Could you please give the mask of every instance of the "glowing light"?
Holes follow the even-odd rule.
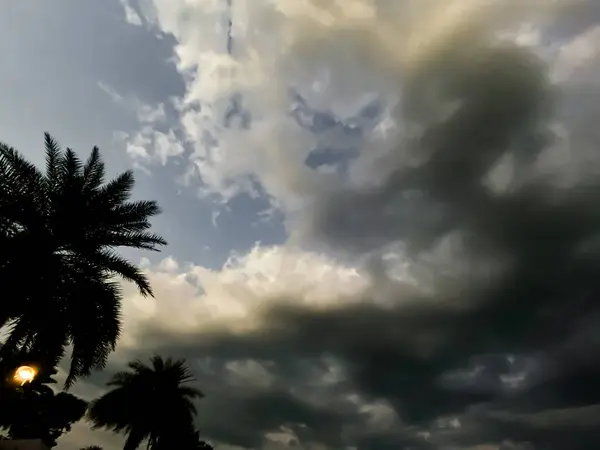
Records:
[[[30,383],[36,376],[36,370],[29,366],[21,366],[16,369],[14,377],[15,380],[23,385],[26,383]]]

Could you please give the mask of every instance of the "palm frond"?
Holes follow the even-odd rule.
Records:
[[[127,233],[114,233],[110,238],[111,246],[118,247],[126,247],[138,249],[142,249],[152,251],[161,251],[156,247],[166,245],[167,243],[160,235],[151,233],[141,232],[131,232]]]
[[[142,232],[149,229],[151,225],[149,219],[154,216],[160,214],[161,210],[155,201],[148,201],[128,202],[116,204],[110,204],[110,208],[107,208],[105,204],[100,202],[98,198],[95,198],[91,207],[96,207],[98,211],[104,212],[100,218],[102,228],[107,233],[131,233]]]
[[[197,409],[195,405],[191,399],[185,397],[181,397],[179,400],[183,405],[182,409],[186,410],[188,414],[192,417],[195,417],[197,414]]]
[[[152,370],[148,366],[138,359],[138,360],[131,361],[126,365],[135,372],[134,375],[140,375],[146,372]]]
[[[105,174],[105,166],[100,155],[99,148],[94,146],[91,153],[83,168],[84,189],[89,190],[99,190],[104,182]]]
[[[71,355],[71,362],[68,376],[65,382],[65,389],[70,388],[77,378],[89,375],[92,370],[99,370],[105,367],[109,354],[114,351],[121,332],[121,302],[122,296],[120,288],[116,283],[105,282],[101,280],[81,280],[78,288],[81,294],[86,296],[86,301],[74,302],[70,307],[69,316],[79,318],[70,324],[69,337],[73,347]]]
[[[46,179],[51,190],[55,188],[59,181],[60,168],[59,166],[60,162],[61,150],[58,143],[48,132],[44,133],[46,158]]]
[[[76,180],[82,179],[83,171],[83,164],[75,152],[71,148],[67,148],[63,154],[59,161],[59,165],[61,172],[61,176],[63,184],[67,181],[73,182]]]
[[[117,388],[106,393],[97,399],[91,402],[88,409],[87,416],[92,425],[92,429],[106,428],[114,432],[122,432],[131,428],[132,422],[129,416],[130,412],[127,405],[129,400],[128,391],[122,388]]]
[[[131,196],[135,181],[134,180],[134,176],[132,171],[126,171],[107,183],[97,192],[96,197],[97,200],[108,205],[118,205],[129,200]]]
[[[31,332],[30,329],[30,324],[23,318],[18,318],[10,321],[8,328],[9,333],[7,338],[1,348],[2,355],[13,354],[17,353],[21,346],[27,339]]]
[[[147,278],[141,270],[136,266],[132,264],[125,258],[111,250],[102,250],[90,257],[92,263],[108,272],[119,276],[125,280],[135,283],[140,292],[143,296],[153,296],[153,291]]]
[[[44,191],[43,184],[43,174],[38,170],[36,166],[28,161],[15,149],[4,144],[0,143],[0,172],[2,181],[4,185],[10,187],[10,193],[15,194],[19,192],[31,192],[42,195]]]
[[[105,384],[108,386],[112,386],[121,387],[129,385],[132,381],[134,374],[127,372],[118,372],[112,376],[110,380]]]
[[[146,434],[142,432],[138,427],[129,433],[124,446],[124,450],[133,450],[137,449],[142,442],[147,436]]]
[[[32,328],[38,330],[35,335],[30,348],[31,354],[35,354],[38,361],[43,361],[47,367],[56,367],[65,354],[68,342],[68,337],[65,329],[66,325],[64,318],[59,316],[54,319],[49,315],[44,315],[45,323],[36,325]]]
[[[157,355],[153,355],[150,359],[151,364],[152,368],[155,372],[160,372],[165,370],[165,368],[169,368],[171,367],[173,363],[171,358],[163,359],[161,356]]]
[[[152,217],[161,213],[162,211],[156,201],[136,201],[134,202],[127,202],[116,205],[114,209],[115,217],[119,219],[124,223],[137,222],[145,221]]]
[[[200,389],[188,386],[181,386],[177,389],[182,396],[194,399],[200,399],[205,397],[204,393],[200,390]]]
[[[0,216],[10,221],[24,224],[28,226],[36,223],[36,218],[39,222],[41,214],[46,206],[46,194],[44,176],[33,164],[28,161],[17,151],[13,148],[0,143]]]

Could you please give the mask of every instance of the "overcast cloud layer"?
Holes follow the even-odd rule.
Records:
[[[113,171],[136,167],[139,197],[156,198],[166,209],[156,227],[172,245],[159,256],[143,260],[157,297],[142,299],[131,286],[125,286],[125,333],[106,370],[78,383],[74,391],[90,399],[102,393],[107,379],[130,359],[159,354],[188,358],[206,398],[199,405],[198,426],[218,450],[266,449],[588,450],[600,448],[600,358],[598,291],[600,204],[598,179],[600,132],[600,0],[556,0],[231,0],[133,0],[77,1],[10,0],[0,8],[0,23],[12,38],[0,44],[2,96],[0,107],[0,139],[16,146],[35,161],[41,161],[43,130],[82,153],[99,144]],[[79,424],[59,441],[58,449],[73,450],[88,445],[118,450],[123,439]]]

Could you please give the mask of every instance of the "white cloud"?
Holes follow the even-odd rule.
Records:
[[[363,28],[374,27],[374,7],[363,1],[345,2],[342,15],[332,7],[328,14],[310,2],[235,2],[233,12],[236,49],[233,58],[225,52],[227,36],[225,2],[201,1],[191,3],[155,1],[156,18],[163,31],[172,33],[178,40],[177,51],[180,71],[190,73],[188,91],[183,103],[181,121],[183,128],[195,144],[192,160],[194,173],[202,179],[208,190],[228,196],[253,189],[249,178],[257,178],[275,198],[286,200],[290,197],[314,195],[322,177],[303,166],[304,159],[317,142],[312,134],[298,128],[284,113],[287,108],[286,91],[290,85],[309,86],[303,93],[319,106],[330,107],[343,114],[357,107],[364,95],[364,81],[377,72],[369,69],[367,64],[356,64],[352,48],[355,41],[348,41],[342,53],[336,48],[347,36],[341,36],[314,57],[314,42],[301,42],[312,32],[324,33],[319,23],[323,21],[331,27],[344,20],[366,21]],[[254,127],[246,132],[222,129],[221,119],[229,106],[228,97],[239,90],[245,94],[245,106],[253,113]],[[310,80],[322,78],[321,86],[336,87],[335,92],[327,92],[313,82],[316,92],[312,92]],[[219,141],[214,147],[208,147],[204,139],[208,131]],[[341,83],[336,79],[343,73],[357,72],[352,80]],[[377,89],[378,79],[369,83],[372,89]],[[367,57],[370,49],[365,48],[362,53]],[[336,73],[326,73],[330,68],[337,69]],[[193,106],[202,103],[201,111]],[[268,34],[258,31],[268,29]]]
[[[552,75],[557,82],[568,82],[580,69],[584,69],[594,62],[597,67],[598,59],[600,52],[600,26],[596,26],[587,31],[561,46],[558,52]]]
[[[134,8],[129,4],[127,0],[119,0],[122,5],[123,6],[127,22],[132,25],[141,26],[143,23],[141,18]]]
[[[127,98],[119,94],[111,88],[103,84],[97,84],[116,102],[135,113],[138,122],[140,126],[139,130],[132,134],[121,132],[115,133],[115,139],[125,145],[126,152],[134,162],[135,167],[150,174],[149,166],[156,164],[165,165],[171,159],[181,157],[185,152],[184,146],[173,128],[168,128],[165,132],[157,128],[167,123],[167,117],[163,103],[154,106],[143,103],[134,97]]]
[[[314,307],[329,307],[352,301],[360,301],[360,295],[366,291],[370,284],[368,276],[357,267],[344,266],[320,254],[284,247],[264,247],[256,246],[248,254],[241,256],[232,256],[219,271],[191,264],[185,265],[178,262],[172,257],[168,257],[155,266],[144,264],[155,293],[154,299],[140,297],[132,286],[126,286],[126,299],[124,305],[125,330],[121,345],[133,347],[139,344],[136,340],[136,334],[145,327],[153,325],[173,334],[198,333],[204,329],[208,332],[217,327],[230,327],[234,329],[253,328],[260,325],[262,311],[268,306],[283,302]]]
[[[117,92],[111,87],[104,83],[98,81],[97,86],[103,91],[110,97],[112,101],[119,104],[124,102],[124,98]]]
[[[98,82],[97,86],[102,90],[110,97],[112,101],[120,105],[131,112],[135,113],[137,119],[141,126],[154,126],[163,124],[167,119],[164,102],[156,105],[150,105],[143,103],[140,99],[133,95],[124,95],[118,92],[112,87],[102,82]]]
[[[142,124],[149,124],[154,125],[162,122],[166,119],[166,115],[164,107],[164,104],[160,103],[155,107],[148,105],[142,105],[137,109],[137,113],[138,121]]]
[[[158,266],[158,269],[165,272],[169,273],[173,273],[178,271],[179,269],[179,265],[177,261],[171,256],[169,256],[161,261]]]

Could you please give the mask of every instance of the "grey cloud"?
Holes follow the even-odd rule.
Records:
[[[537,114],[547,107],[544,93],[549,90],[543,83],[543,72],[537,67],[531,56],[518,49],[494,49],[467,51],[466,56],[450,55],[415,73],[415,87],[409,82],[405,88],[413,96],[423,95],[441,82],[448,86],[436,103],[460,102],[460,108],[449,119],[438,124],[424,124],[425,129],[417,143],[407,142],[399,145],[413,146],[415,157],[427,160],[415,169],[406,166],[405,160],[397,162],[402,165],[377,187],[369,191],[361,190],[342,191],[324,199],[315,212],[315,230],[322,233],[327,240],[338,242],[342,246],[364,251],[402,239],[417,240],[416,233],[433,235],[422,237],[431,240],[455,227],[455,221],[481,217],[487,201],[480,179],[489,171],[513,142],[535,139],[538,129],[531,126],[531,120],[539,120]],[[406,114],[431,116],[433,111],[418,98],[405,104]],[[518,158],[534,159],[539,149],[529,145],[516,148]]]
[[[427,430],[428,422],[443,413],[457,412],[467,404],[492,399],[490,393],[449,391],[436,383],[436,379],[445,366],[443,354],[449,348],[443,341],[442,334],[452,338],[453,331],[437,329],[440,323],[433,319],[422,321],[418,313],[404,317],[401,311],[378,310],[370,307],[346,308],[330,313],[317,313],[294,309],[269,313],[268,327],[254,335],[232,336],[227,333],[215,336],[202,332],[186,341],[181,338],[172,343],[164,342],[165,336],[159,333],[154,338],[148,330],[144,330],[144,341],[148,347],[194,359],[217,358],[232,360],[251,358],[271,367],[274,372],[274,379],[283,380],[296,387],[309,378],[310,370],[323,354],[329,355],[344,368],[343,377],[336,386],[328,386],[320,392],[326,398],[331,399],[355,390],[370,399],[385,398],[393,403],[404,418],[418,419],[422,425],[418,428]],[[415,448],[435,448],[410,428],[396,423],[397,430],[384,430],[376,432],[358,431],[345,445],[361,442],[369,448],[386,448],[385,445],[420,445]],[[306,430],[308,436],[320,436],[318,428],[312,428],[321,421],[294,414],[289,414],[279,407],[277,415],[280,424],[286,421],[310,424]],[[428,357],[426,353],[421,354],[411,345],[427,339],[426,325],[439,332],[437,348],[433,351],[437,357]],[[340,417],[335,421],[333,417],[324,423],[326,427],[338,428]],[[269,408],[261,407],[254,411],[254,417],[261,417]],[[348,426],[352,415],[343,418]],[[243,402],[245,397],[241,395],[234,401]],[[214,401],[222,404],[222,399],[215,397]],[[258,426],[253,435],[260,436]],[[360,420],[353,428],[359,429]],[[318,418],[318,411],[311,411]]]
[[[463,417],[463,429],[453,430],[443,436],[445,442],[458,446],[470,446],[485,442],[491,443],[512,442],[516,444],[504,444],[508,448],[524,449],[561,450],[565,448],[581,450],[590,450],[598,447],[597,425],[600,418],[597,405],[589,407],[543,410],[531,413],[493,412],[479,411],[477,415]]]

